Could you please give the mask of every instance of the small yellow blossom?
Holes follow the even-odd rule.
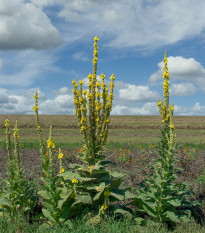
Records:
[[[79,84],[82,85],[83,83],[82,79],[81,81],[80,79]]]
[[[7,118],[5,121],[5,124],[6,122],[5,127],[9,127],[10,126],[9,121]]]
[[[78,183],[78,179],[74,179],[73,178],[72,183]]]
[[[96,42],[100,40],[99,39],[96,35],[94,38],[95,43]]]
[[[33,109],[34,111],[38,111],[36,110],[40,108],[38,106],[34,106]]]
[[[60,174],[64,172],[66,170],[63,168],[61,168],[59,172]]]
[[[101,214],[104,214],[105,212],[105,210],[109,207],[105,204],[101,206],[100,210]]]
[[[174,127],[175,129],[174,124],[170,124],[170,128],[174,129]]]
[[[87,90],[83,90],[82,92],[83,94],[87,94]]]
[[[62,159],[63,157],[63,153],[59,153],[58,158],[58,159]]]
[[[115,80],[115,77],[113,73],[112,76],[110,78],[111,80]]]
[[[34,97],[32,98],[36,99],[40,99],[39,98],[36,90]]]
[[[99,191],[101,190],[101,187],[97,187],[96,190]]]
[[[48,139],[47,142],[47,147],[50,148],[54,148],[55,146],[54,141],[50,139]]]

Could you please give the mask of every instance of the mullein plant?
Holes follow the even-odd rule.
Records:
[[[75,202],[75,191],[72,185],[65,188],[62,181],[61,182],[61,177],[56,174],[55,169],[55,159],[53,154],[53,150],[55,147],[55,143],[52,137],[52,125],[50,126],[49,137],[47,141],[47,145],[48,153],[46,153],[44,143],[42,137],[41,128],[39,123],[38,112],[39,107],[38,106],[38,100],[39,96],[36,90],[34,97],[35,101],[35,106],[33,107],[36,117],[37,129],[39,134],[40,144],[40,150],[42,161],[42,175],[41,180],[43,181],[44,185],[42,190],[37,193],[43,198],[43,203],[42,214],[41,218],[44,217],[49,225],[55,225],[60,223],[64,223],[72,213],[71,209],[71,205]],[[62,161],[63,157],[63,153],[61,152],[61,148],[59,148],[59,153],[58,157],[59,161],[59,174],[62,174],[65,170],[63,167]]]
[[[8,119],[5,120],[6,134],[6,139],[8,158],[7,173],[7,177],[5,181],[5,184],[3,188],[3,192],[1,195],[0,204],[4,217],[8,212],[12,216],[14,216],[20,211],[25,214],[32,213],[36,205],[37,199],[37,195],[35,189],[30,181],[26,179],[26,176],[22,169],[21,164],[19,152],[19,135],[17,121],[16,122],[16,126],[13,134],[15,147],[13,156],[11,152],[10,133],[10,124]]]
[[[167,64],[168,60],[165,51],[165,55],[163,60],[164,64],[164,68],[163,79],[164,79],[163,88],[164,102],[162,99],[158,101],[159,110],[164,126],[161,132],[160,140],[158,144],[158,150],[159,152],[158,157],[153,166],[152,165],[153,172],[145,181],[141,183],[141,188],[138,193],[138,195],[134,202],[137,204],[137,209],[138,213],[142,216],[147,215],[156,223],[168,223],[174,225],[183,221],[189,221],[191,212],[188,209],[191,205],[187,198],[189,191],[188,186],[184,183],[180,184],[176,183],[177,175],[180,169],[175,168],[175,165],[178,161],[174,154],[176,146],[176,142],[175,140],[176,136],[174,132],[175,128],[174,129],[173,117],[174,105],[169,105],[169,76]],[[140,217],[136,220],[146,222]]]
[[[72,164],[69,170],[59,176],[63,178],[65,185],[73,183],[76,191],[76,202],[73,204],[76,208],[87,209],[89,213],[88,216],[101,217],[105,215],[109,212],[123,214],[131,217],[130,213],[126,209],[125,207],[120,208],[111,204],[112,202],[125,200],[134,196],[126,190],[121,190],[120,185],[124,174],[109,171],[107,167],[112,162],[104,160],[103,150],[106,143],[107,142],[110,113],[112,109],[114,82],[115,78],[114,74],[111,75],[110,90],[109,92],[105,82],[105,76],[103,73],[100,75],[101,83],[97,77],[98,45],[97,46],[98,39],[97,35],[94,39],[93,66],[93,73],[88,75],[88,88],[83,90],[83,81],[79,80],[79,88],[75,78],[72,83],[73,84],[74,104],[76,108],[75,113],[77,117],[79,126],[84,140],[84,155],[80,159],[85,163],[81,165],[77,164]]]
[[[101,83],[97,78],[98,47],[97,43],[99,39],[98,39],[97,35],[94,40],[93,66],[93,74],[88,74],[88,90],[82,88],[83,82],[81,79],[79,82],[79,90],[78,85],[75,79],[72,81],[73,86],[74,102],[76,109],[75,113],[78,119],[78,124],[81,129],[85,144],[84,146],[85,150],[84,162],[90,165],[93,165],[104,157],[102,154],[102,150],[107,141],[109,123],[110,121],[109,117],[112,109],[113,93],[114,83],[115,77],[113,73],[110,78],[111,80],[109,87],[111,88],[109,94],[105,82],[105,76],[103,73],[100,75]]]

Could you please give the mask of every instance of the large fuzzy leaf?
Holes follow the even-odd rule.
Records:
[[[52,216],[50,211],[46,209],[43,208],[42,211],[45,217],[52,222],[55,223],[56,221]]]

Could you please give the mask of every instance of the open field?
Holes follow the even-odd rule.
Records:
[[[129,142],[139,144],[145,144],[156,143],[158,139],[162,125],[160,116],[111,116],[111,122],[109,128],[108,142]],[[53,125],[53,137],[55,142],[70,143],[82,141],[81,133],[77,124],[77,118],[72,115],[39,115],[39,120],[42,131],[43,139],[47,141],[48,135],[48,130],[51,124]],[[205,143],[205,116],[175,116],[174,119],[177,138],[177,143],[181,144],[188,143],[192,143],[196,144]],[[36,124],[35,115],[0,115],[0,142],[5,141],[5,119],[9,119],[11,125],[11,129],[14,129],[15,121],[18,120],[18,124],[21,142],[31,142],[38,141],[38,134],[36,128]]]

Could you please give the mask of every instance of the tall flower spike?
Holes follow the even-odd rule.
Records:
[[[35,99],[35,107],[34,105],[33,109],[35,113],[36,119],[37,128],[39,136],[40,144],[40,152],[42,156],[45,156],[45,152],[44,145],[42,137],[41,129],[39,123],[38,112],[39,106],[38,108],[38,103],[37,99],[39,99],[39,97],[36,89],[35,94],[33,98]]]
[[[10,138],[10,124],[8,119],[5,120],[6,133],[5,131],[6,134],[6,138],[7,150],[9,162],[10,163],[12,159],[11,155],[11,151]]]
[[[85,143],[85,149],[84,161],[90,165],[94,165],[98,161],[103,158],[102,151],[107,139],[108,131],[109,119],[110,113],[112,109],[112,101],[114,96],[113,94],[114,82],[115,78],[114,74],[110,77],[111,81],[109,86],[111,91],[109,93],[105,83],[105,75],[102,73],[99,77],[103,80],[100,82],[97,78],[97,72],[98,50],[97,42],[99,40],[97,36],[94,39],[93,64],[93,74],[88,74],[88,90],[82,90],[82,81],[79,82],[79,88],[77,88],[77,84],[75,80],[72,82],[73,86],[74,102],[76,108],[75,112],[78,119],[78,126],[80,127]],[[86,115],[88,111],[88,116]]]

